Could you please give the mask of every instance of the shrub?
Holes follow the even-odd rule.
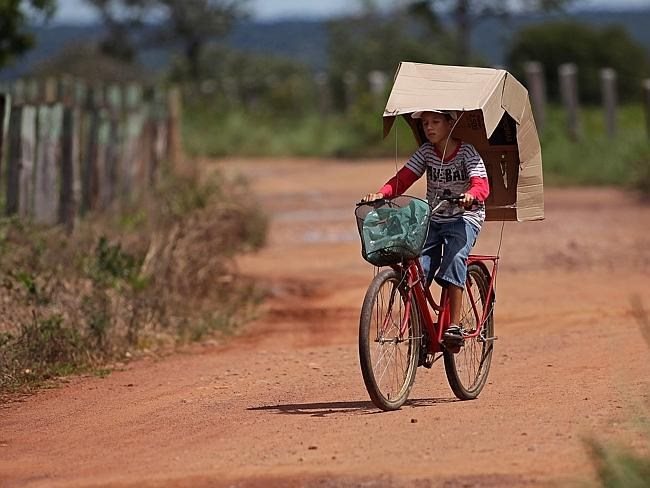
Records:
[[[607,488],[646,488],[650,479],[650,456],[647,451],[644,453],[628,447],[611,445],[596,439],[589,439],[587,443],[587,448],[597,472],[601,485]],[[650,348],[650,316],[643,306],[639,297],[635,297],[632,301],[632,310],[647,344]],[[650,432],[645,431],[646,446],[650,438]]]
[[[607,67],[615,69],[618,74],[618,88],[623,100],[629,101],[637,99],[640,95],[641,80],[650,74],[650,63],[647,52],[644,47],[633,40],[624,28],[616,26],[597,28],[576,22],[547,22],[522,29],[515,37],[508,55],[508,65],[512,67],[513,74],[520,80],[525,80],[523,69],[523,62],[534,60],[543,64],[549,97],[559,100],[558,68],[562,63],[571,62],[576,63],[579,69],[578,82],[581,100],[591,103],[598,103],[601,99],[599,69]]]
[[[197,175],[167,178],[151,196],[118,215],[95,215],[82,222],[71,238],[60,229],[44,228],[14,219],[0,220],[0,285],[4,290],[3,321],[0,331],[0,390],[18,388],[69,372],[80,371],[142,348],[153,349],[200,338],[215,331],[228,332],[252,313],[260,294],[235,275],[233,256],[264,244],[266,220],[240,183],[226,189],[217,175],[200,183]]]
[[[591,441],[589,445],[590,454],[597,470],[599,480],[603,487],[610,488],[646,488],[650,479],[650,457],[639,454],[624,448],[608,446],[602,443]]]
[[[633,177],[633,185],[641,194],[647,198],[650,198],[650,145],[644,144],[631,159],[631,165]]]

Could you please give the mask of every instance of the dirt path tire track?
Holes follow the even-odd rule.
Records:
[[[550,486],[594,477],[582,439],[591,435],[639,444],[643,441],[632,425],[640,405],[648,398],[650,371],[649,353],[630,314],[629,296],[637,295],[650,306],[647,275],[650,270],[650,236],[639,222],[650,222],[650,211],[622,192],[608,189],[548,190],[546,222],[506,225],[497,295],[495,352],[488,385],[477,401],[456,402],[447,384],[441,364],[428,371],[419,369],[410,402],[398,412],[381,413],[368,401],[359,370],[356,346],[359,307],[373,270],[360,259],[351,206],[360,195],[377,187],[391,170],[393,162],[233,161],[221,162],[226,174],[245,173],[273,219],[269,247],[240,261],[240,270],[270,287],[270,298],[261,317],[228,345],[202,344],[168,358],[136,361],[105,378],[82,377],[0,409],[0,487],[114,486],[125,487],[191,486],[242,487],[264,486],[373,487],[398,486]],[[501,227],[491,223],[482,233],[477,252],[495,252]]]

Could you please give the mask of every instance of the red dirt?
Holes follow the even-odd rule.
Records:
[[[650,209],[625,192],[611,189],[549,189],[546,194],[547,221],[505,224],[495,323],[497,340],[488,384],[477,401],[456,402],[446,382],[442,363],[418,373],[410,401],[399,412],[381,413],[368,401],[358,365],[356,339],[359,307],[374,270],[361,259],[352,210],[359,196],[377,188],[394,168],[393,162],[233,161],[219,162],[227,174],[245,173],[273,219],[269,247],[240,260],[241,271],[269,287],[270,298],[259,318],[226,344],[204,344],[166,358],[134,361],[105,378],[79,376],[61,386],[0,407],[0,485],[4,487],[110,486],[121,487],[255,487],[315,486],[319,487],[542,486],[580,482],[595,477],[583,440],[593,436],[643,447],[644,439],[634,426],[650,393],[648,350],[632,314],[631,298],[637,296],[650,308],[649,272],[650,268]],[[495,222],[484,227],[476,252],[496,253],[501,225]]]

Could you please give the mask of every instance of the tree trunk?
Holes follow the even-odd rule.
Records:
[[[457,63],[460,65],[466,65],[469,63],[470,51],[470,36],[471,32],[470,5],[469,6],[470,0],[458,0],[457,2],[455,14],[457,30]]]
[[[200,73],[200,54],[202,46],[202,42],[198,39],[195,38],[188,41],[185,51],[186,56],[190,72],[191,78],[198,81]]]

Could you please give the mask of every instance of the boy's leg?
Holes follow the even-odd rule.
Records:
[[[448,285],[448,288],[447,288],[450,301],[450,324],[460,325],[460,315],[462,304],[463,292],[463,288],[452,285]]]
[[[420,261],[428,287],[432,282],[436,271],[440,265],[442,254],[442,238],[439,231],[440,229],[440,225],[434,222],[430,222],[426,241],[421,254]]]
[[[439,270],[436,276],[436,281],[447,288],[450,300],[450,325],[459,326],[462,303],[462,296],[467,274],[467,259],[477,237],[479,229],[461,219],[460,220],[446,224],[441,231],[444,243],[444,252]],[[460,335],[460,328],[456,326],[455,331]],[[449,332],[454,332],[451,328]]]

